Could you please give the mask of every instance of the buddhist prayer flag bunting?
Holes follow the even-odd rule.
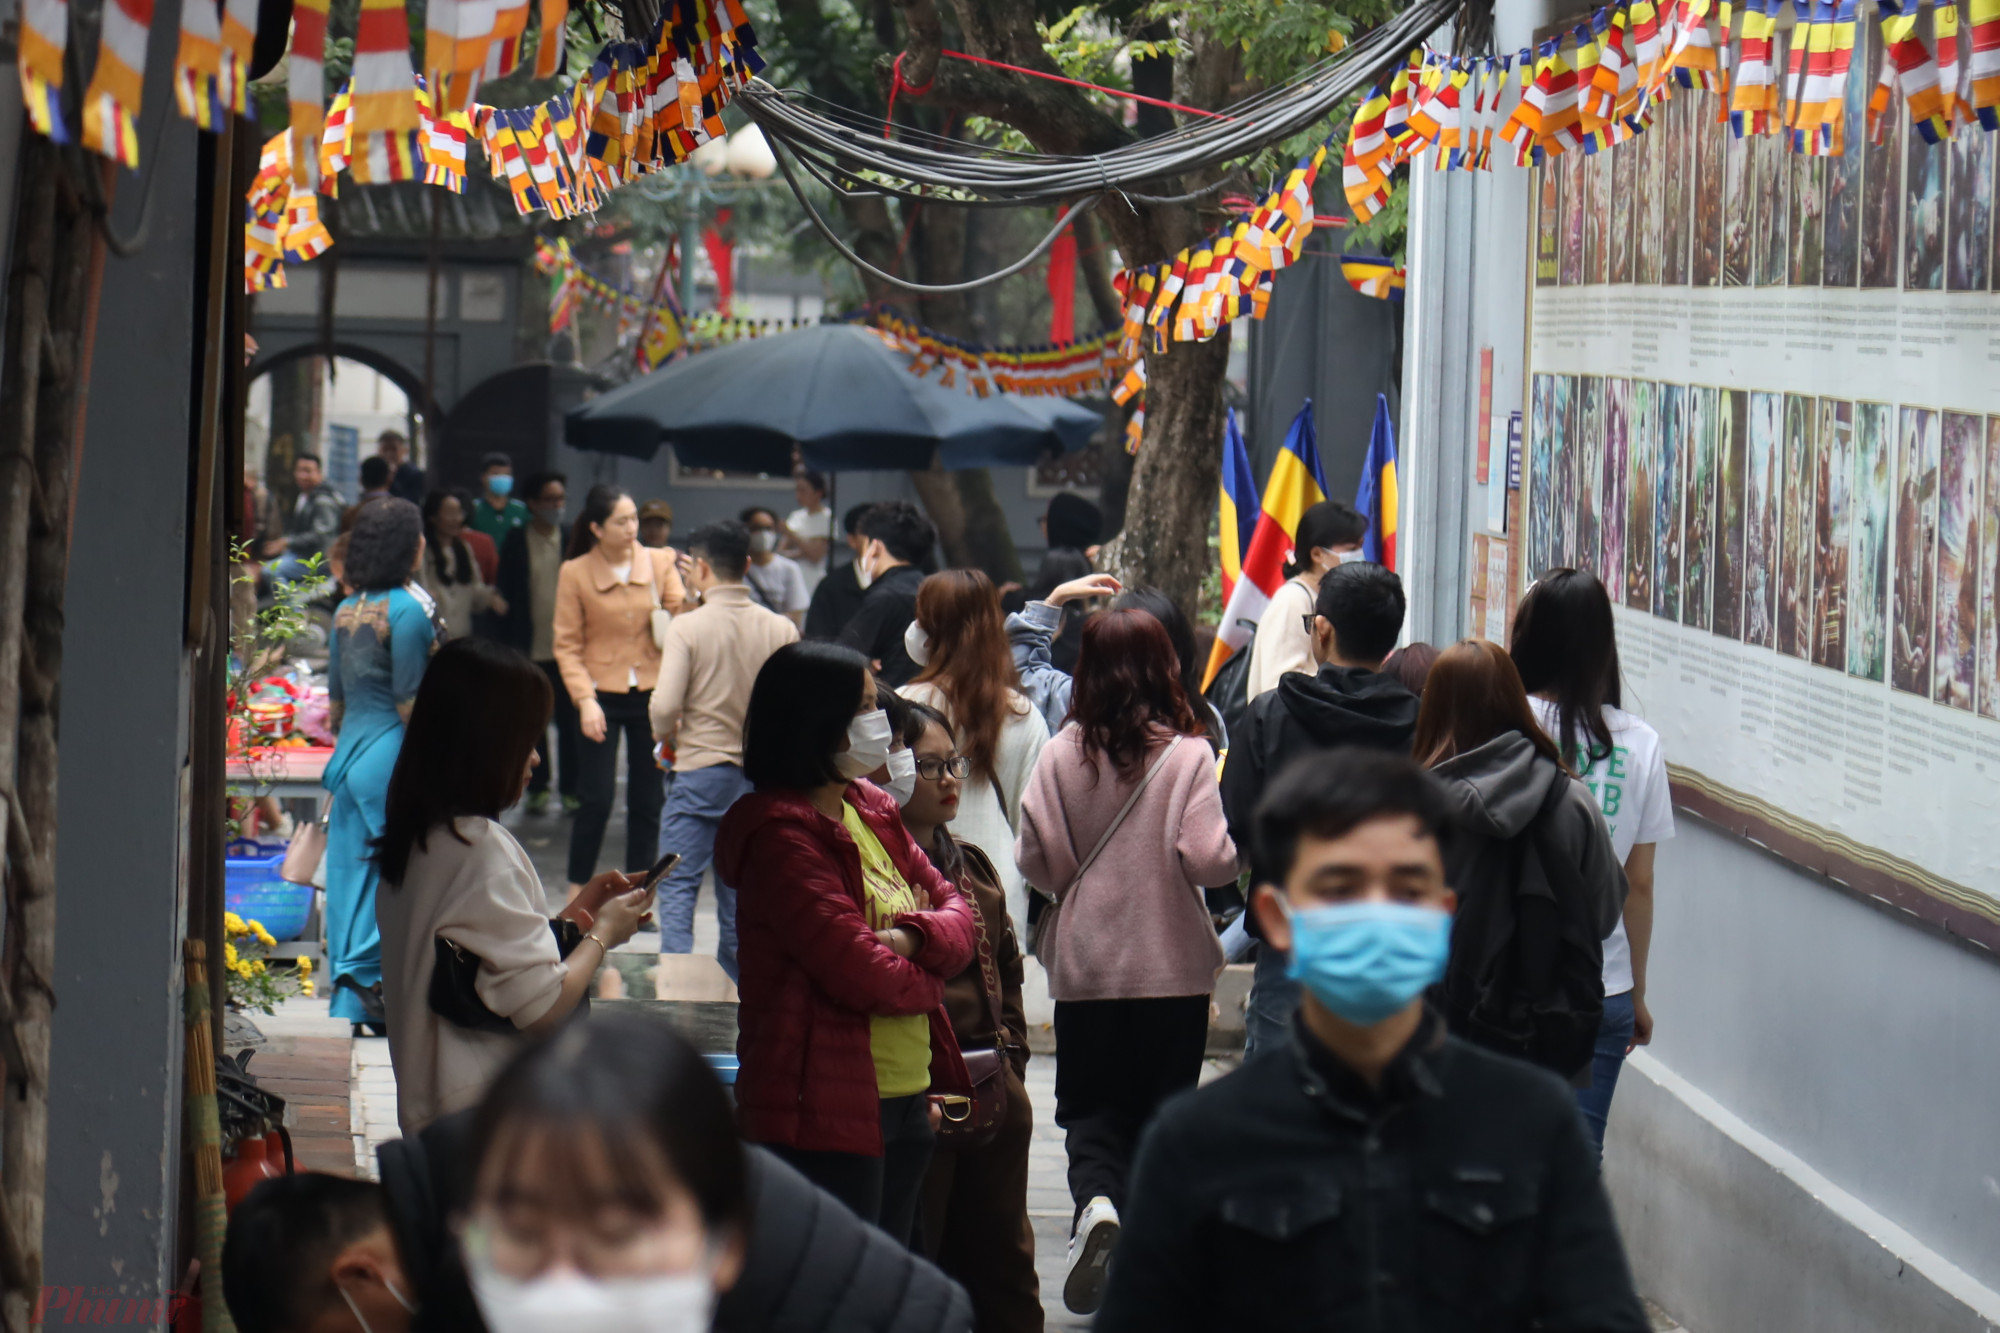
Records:
[[[289,58],[288,87],[291,121],[291,159],[294,176],[308,191],[320,188],[320,149],[326,127],[323,53],[325,48],[328,0],[294,0],[292,46]]]
[[[221,18],[222,71],[221,97],[234,115],[246,115],[248,110],[248,89],[253,58],[259,6],[258,0],[224,0]]]
[[[540,27],[534,72],[536,78],[551,78],[561,70],[564,52],[564,31],[568,10],[568,0],[540,0]]]
[[[1346,255],[1340,260],[1344,278],[1358,293],[1382,299],[1402,300],[1406,280],[1404,269],[1386,258],[1378,256]]]
[[[1205,690],[1223,664],[1249,640],[1272,596],[1281,585],[1300,517],[1308,506],[1327,499],[1324,477],[1317,449],[1311,399],[1306,400],[1292,423],[1267,480],[1251,539],[1241,558],[1238,576],[1230,593],[1201,685]]]
[[[140,111],[146,55],[153,12],[152,0],[106,0],[97,63],[83,100],[82,146],[133,169],[139,165],[136,121]]]
[[[217,129],[230,111],[222,98],[223,58],[220,16],[214,0],[184,0],[181,10],[179,41],[175,57],[174,84],[177,104],[181,114],[207,130]]]
[[[17,31],[17,67],[22,83],[25,108],[33,129],[58,143],[69,143],[69,134],[63,120],[61,100],[68,35],[68,0],[22,0]]]

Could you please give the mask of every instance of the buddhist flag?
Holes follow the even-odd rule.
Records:
[[[81,144],[86,148],[135,170],[139,165],[136,121],[140,113],[146,56],[153,13],[152,0],[110,0],[103,8],[103,22],[96,68],[84,94]]]
[[[61,97],[68,32],[68,0],[22,0],[17,35],[17,66],[28,116],[36,131],[58,143],[67,143],[70,138],[62,117]]]
[[[1293,537],[1304,509],[1327,498],[1318,452],[1310,398],[1293,421],[1267,481],[1249,546],[1241,558],[1239,574],[1231,591],[1203,679],[1204,691],[1230,656],[1248,641],[1263,611],[1284,580],[1283,569],[1291,553]]]
[[[1343,276],[1355,290],[1365,296],[1398,301],[1402,300],[1406,283],[1405,270],[1383,256],[1344,255],[1341,260]]]
[[[1259,514],[1255,506],[1256,490],[1254,475],[1235,411],[1232,407],[1227,409],[1221,479],[1219,525],[1224,604],[1231,600],[1250,548]]]
[[[1354,503],[1356,511],[1369,519],[1369,526],[1363,540],[1363,557],[1394,571],[1396,564],[1399,501],[1396,446],[1385,395],[1379,394],[1369,447]]]

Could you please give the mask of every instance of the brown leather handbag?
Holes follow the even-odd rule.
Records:
[[[996,1031],[994,1048],[961,1052],[973,1089],[968,1103],[946,1099],[943,1120],[937,1132],[939,1146],[958,1149],[982,1147],[993,1140],[1006,1117],[1009,1104],[1007,1073],[1007,1031],[1001,1005],[1001,989],[994,951],[982,911],[970,892],[963,896],[973,913],[976,930],[976,956],[981,975],[982,987]]]

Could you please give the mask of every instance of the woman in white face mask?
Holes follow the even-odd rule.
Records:
[[[1294,535],[1292,557],[1283,572],[1287,577],[1260,618],[1252,644],[1246,688],[1246,703],[1275,687],[1286,672],[1315,673],[1319,667],[1312,654],[1312,637],[1306,623],[1311,619],[1320,578],[1334,566],[1360,559],[1368,521],[1350,506],[1338,500],[1324,500],[1303,510]]]
[[[489,1333],[702,1333],[711,1327],[718,1295],[732,1286],[742,1266],[749,1209],[746,1165],[726,1096],[694,1048],[664,1024],[634,1015],[618,1015],[568,1027],[526,1051],[502,1071],[479,1109],[473,1130],[474,1194],[459,1239],[471,1288]]]
[[[864,657],[839,645],[804,641],[782,647],[761,667],[749,699],[744,732],[744,773],[757,790],[732,805],[718,832],[715,867],[738,891],[740,991],[737,1100],[743,1136],[769,1146],[812,1180],[899,1240],[910,1239],[920,1186],[933,1146],[933,1106],[940,1095],[963,1099],[971,1088],[943,1003],[943,980],[962,971],[974,955],[974,924],[966,902],[912,841],[893,797],[865,777],[888,766],[892,731]]]

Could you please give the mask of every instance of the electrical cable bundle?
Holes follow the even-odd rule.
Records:
[[[891,285],[914,291],[953,292],[983,286],[1017,273],[1039,258],[1077,214],[1113,192],[1134,203],[1183,203],[1221,189],[1222,181],[1188,193],[1168,195],[1144,192],[1189,173],[1233,162],[1304,131],[1335,112],[1342,102],[1385,69],[1406,59],[1408,51],[1458,10],[1461,0],[1421,0],[1291,81],[1172,132],[1089,156],[1020,153],[919,134],[898,141],[884,137],[887,123],[832,107],[839,119],[808,106],[808,99],[754,78],[738,92],[736,101],[776,148],[779,167],[815,227],[848,261]],[[917,284],[868,264],[838,236],[806,195],[788,157],[828,189],[845,196],[885,196],[978,206],[1064,206],[1054,228],[1024,258],[995,273],[967,282],[944,285]]]

